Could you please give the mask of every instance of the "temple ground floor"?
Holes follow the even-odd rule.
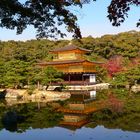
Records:
[[[66,73],[64,74],[62,80],[63,78],[63,81],[54,83],[51,84],[53,85],[57,85],[61,84],[70,85],[91,85],[96,83],[96,74],[94,73]]]
[[[63,78],[64,79],[60,82],[55,82],[51,83],[47,89],[48,90],[54,90],[58,87],[62,87],[63,86],[65,87],[64,90],[77,91],[75,90],[79,91],[77,90],[81,91],[88,90],[105,89],[108,89],[109,85],[108,83],[102,83],[98,84],[96,81],[96,73],[64,73]]]

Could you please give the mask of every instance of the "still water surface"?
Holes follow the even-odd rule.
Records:
[[[134,111],[133,111],[132,115],[127,114],[128,117],[119,119],[118,123],[111,123],[114,121],[108,120],[104,122],[98,123],[93,121],[84,125],[78,126],[59,125],[65,115],[65,121],[77,121],[83,119],[87,119],[85,114],[77,114],[65,113],[61,114],[60,112],[57,112],[53,109],[60,104],[65,104],[58,102],[49,103],[49,105],[46,103],[41,104],[37,103],[29,103],[11,106],[6,105],[6,101],[0,101],[1,104],[0,109],[0,140],[140,140],[140,118],[139,109]],[[87,93],[85,96],[81,95],[75,95],[71,96],[71,99],[67,102],[66,109],[76,109],[80,110],[87,109],[92,106],[96,99],[92,99]],[[74,119],[72,120],[68,119],[71,115]],[[140,97],[138,95],[137,99]],[[133,121],[135,123],[130,123]],[[88,118],[89,120],[89,115]]]
[[[47,140],[45,139],[52,140],[139,140],[140,138],[140,133],[125,131],[123,131],[119,129],[109,129],[105,128],[102,126],[98,126],[95,128],[89,128],[83,127],[74,131],[67,129],[59,127],[50,128],[46,129],[47,128],[41,129],[29,129],[22,133],[12,132],[10,132],[4,129],[0,131],[0,139],[3,140],[41,140]]]

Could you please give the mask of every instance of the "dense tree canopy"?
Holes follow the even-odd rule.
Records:
[[[55,70],[50,68],[42,70],[36,67],[38,62],[43,61],[50,61],[54,56],[48,52],[55,48],[63,47],[70,42],[67,40],[52,41],[45,39],[41,40],[32,40],[24,42],[18,41],[14,41],[0,42],[0,86],[4,85],[10,87],[14,87],[17,85],[28,85],[40,83],[46,86],[50,82],[58,81],[61,77],[61,73],[60,73]],[[133,84],[135,80],[139,81],[138,74],[135,74],[135,78],[133,72],[135,73],[139,70],[140,58],[140,32],[130,31],[131,32],[126,32],[115,35],[106,35],[99,38],[94,38],[90,36],[86,38],[83,38],[79,40],[72,40],[72,43],[80,47],[92,50],[91,54],[84,56],[91,61],[104,62],[104,66],[101,69],[97,68],[99,73],[97,79],[100,81],[105,82],[107,79],[108,74],[112,77],[117,76],[116,80],[121,80],[117,74],[118,72],[125,71],[127,72],[129,69],[130,75],[129,73],[130,77],[123,76],[122,82],[126,80]],[[133,70],[130,68],[136,68]],[[131,79],[135,79],[133,82]]]
[[[71,11],[69,7],[76,6],[80,6],[81,8],[83,4],[92,2],[92,0],[24,0],[25,1],[19,0],[0,0],[0,27],[5,27],[9,29],[16,29],[18,34],[22,33],[25,28],[29,25],[33,25],[34,27],[37,31],[37,37],[50,37],[54,38],[55,36],[59,35],[63,38],[66,34],[62,32],[59,26],[64,25],[67,31],[73,33],[73,37],[76,38],[81,38],[81,34],[80,29],[77,23],[77,16]],[[133,5],[140,6],[140,4],[139,0],[111,0],[111,3],[108,8],[108,17],[114,26],[118,26],[126,19],[128,11],[130,10],[130,6]],[[139,27],[140,23],[136,23]]]

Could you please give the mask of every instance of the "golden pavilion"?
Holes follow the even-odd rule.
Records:
[[[87,84],[91,85],[96,83],[96,66],[100,64],[101,63],[96,62],[92,62],[85,59],[85,55],[90,53],[92,51],[90,50],[75,46],[75,45],[70,44],[66,46],[61,48],[57,48],[49,52],[53,54],[53,60],[48,62],[41,63],[39,64],[42,68],[43,67],[51,66],[55,68],[59,71],[63,72],[64,75],[63,80],[64,80],[63,83],[70,85],[80,85]]]

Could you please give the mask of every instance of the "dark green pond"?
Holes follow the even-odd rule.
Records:
[[[7,100],[0,100],[0,140],[48,140],[94,140],[140,140],[140,93],[134,94],[124,90],[119,91],[115,90],[116,91],[104,91],[96,93],[96,98],[88,93],[84,94],[73,94],[69,100],[65,101],[60,101],[49,103],[28,103],[11,105],[7,104]],[[86,108],[87,109],[92,108],[98,105],[95,103],[102,100],[110,102],[110,101],[115,102],[115,106],[116,106],[122,109],[121,111],[116,110],[111,108],[106,107],[103,109],[96,112],[90,112],[86,114],[83,113]],[[110,95],[110,92],[115,95],[115,99],[108,99],[108,92]],[[66,112],[58,112],[59,107],[68,111]],[[120,101],[123,102],[123,109],[119,106],[117,106],[118,102],[120,106]],[[84,120],[88,120],[85,124],[77,125]],[[71,113],[68,110],[75,110]],[[77,113],[81,111],[82,113]]]

